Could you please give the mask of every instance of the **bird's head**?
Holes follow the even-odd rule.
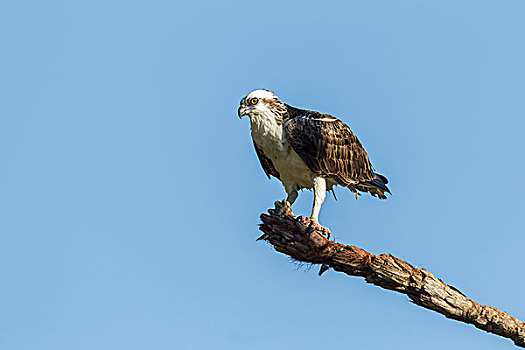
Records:
[[[238,109],[238,115],[240,119],[245,115],[251,116],[264,115],[273,115],[277,119],[282,120],[283,115],[286,111],[284,103],[277,98],[278,97],[268,90],[259,89],[261,90],[254,90],[241,99],[239,108]]]

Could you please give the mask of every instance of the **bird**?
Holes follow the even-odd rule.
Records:
[[[386,177],[375,172],[369,156],[359,140],[347,124],[333,116],[315,111],[293,107],[283,102],[271,91],[264,89],[256,89],[242,98],[238,110],[238,117],[248,116],[250,120],[252,141],[257,155],[264,172],[268,178],[274,177],[280,180],[287,194],[286,201],[291,205],[296,201],[299,191],[305,189],[313,190],[314,197],[311,215],[308,221],[313,229],[329,237],[331,230],[319,224],[319,213],[328,191],[333,191],[335,186],[345,187],[352,191],[357,199],[361,193],[367,193],[380,199],[387,199],[386,193],[391,194]]]

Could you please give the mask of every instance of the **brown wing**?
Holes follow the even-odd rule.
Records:
[[[346,124],[331,116],[315,112],[305,111],[306,113],[285,122],[285,129],[286,137],[294,150],[303,160],[310,169],[314,172],[331,178],[339,184],[343,186],[368,182],[376,179],[376,175],[370,161],[367,153],[357,138]]]
[[[275,177],[280,180],[280,175],[276,169],[275,168],[272,162],[263,152],[257,145],[254,140],[253,144],[258,157],[262,167],[265,173],[270,180],[270,175]]]

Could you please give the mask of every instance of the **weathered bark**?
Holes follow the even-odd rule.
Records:
[[[468,298],[453,286],[446,284],[427,270],[414,267],[408,263],[389,254],[374,255],[354,246],[346,246],[329,240],[310,228],[307,219],[293,215],[287,202],[276,202],[276,210],[270,210],[270,215],[262,214],[260,229],[264,233],[259,239],[268,241],[278,251],[302,262],[321,264],[320,274],[329,267],[352,276],[362,276],[368,282],[383,288],[396,291],[407,295],[415,304],[438,312],[449,318],[471,324],[478,328],[513,340],[517,346],[525,347],[525,323],[507,313],[490,306],[480,304]]]

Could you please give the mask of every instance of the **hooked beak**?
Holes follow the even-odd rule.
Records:
[[[238,109],[238,115],[241,120],[244,115],[247,115],[247,108],[243,106],[240,106]]]

